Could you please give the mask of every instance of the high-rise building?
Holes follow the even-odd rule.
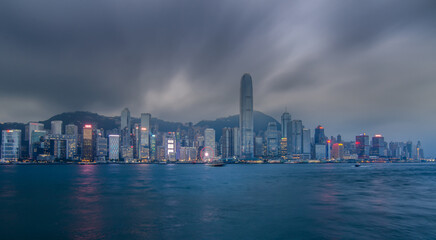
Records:
[[[127,128],[129,133],[130,133],[131,127],[131,121],[130,112],[128,108],[124,108],[121,114],[121,123],[120,130],[123,130]]]
[[[267,130],[265,134],[266,135],[267,151],[267,156],[273,158],[277,158],[279,155],[279,132],[277,128],[277,123],[275,122],[269,122],[268,125]]]
[[[93,126],[89,124],[85,124],[83,128],[82,142],[82,146],[81,151],[82,149],[81,161],[85,161],[89,162],[94,160],[93,155],[94,157],[94,143],[93,141],[94,137]]]
[[[109,140],[109,160],[112,161],[119,161],[120,152],[120,136],[118,135],[110,135],[108,136]]]
[[[64,122],[60,121],[51,121],[51,134],[54,135],[61,135],[62,133],[62,123]]]
[[[337,159],[335,160],[342,159],[343,159],[344,155],[344,145],[341,143],[336,143],[332,145],[332,150],[331,154],[332,158]]]
[[[233,157],[234,155],[234,149],[233,128],[229,128],[227,127],[222,129],[222,135],[220,141],[221,151],[221,155],[223,159],[228,159]]]
[[[165,155],[165,157],[164,158],[169,161],[173,162],[176,161],[176,155],[177,151],[176,146],[176,139],[175,132],[169,132],[165,135],[164,139]]]
[[[11,129],[13,130],[2,130],[2,136],[1,155],[1,159],[4,161],[18,161],[21,157],[21,130],[15,129]]]
[[[385,143],[383,135],[377,134],[372,138],[372,144],[370,154],[372,156],[378,156],[376,157],[386,156],[385,151]]]
[[[310,129],[304,128],[303,127],[302,134],[302,151],[303,157],[304,159],[308,159],[310,158],[311,150],[311,136]]]
[[[240,142],[241,139],[240,134],[240,129],[238,127],[234,127],[233,130],[233,142],[234,156],[240,156],[240,149],[241,151]]]
[[[286,139],[287,146],[286,147],[287,151],[286,155],[289,155],[291,152],[291,147],[292,143],[291,142],[292,138],[291,137],[292,133],[291,116],[288,112],[284,112],[281,117],[281,135],[282,139]]]
[[[240,108],[239,125],[241,141],[240,140],[241,149],[240,153],[240,157],[246,159],[252,159],[254,156],[254,133],[253,110],[253,93],[252,80],[251,75],[246,73],[242,76],[241,80],[240,93]]]
[[[315,144],[324,144],[326,143],[326,139],[324,131],[324,127],[323,127],[319,125],[319,126],[316,127],[315,132],[314,140]]]
[[[292,142],[291,149],[291,153],[297,155],[299,155],[303,153],[302,150],[302,140],[303,128],[302,121],[300,120],[292,120],[291,123],[292,127],[291,138],[291,144]]]
[[[215,156],[216,149],[215,142],[215,130],[211,128],[206,128],[204,131],[204,136],[205,140],[204,147],[207,148],[211,149],[212,151],[209,156],[209,157],[213,159]]]
[[[65,135],[69,135],[78,136],[78,127],[76,125],[72,124],[69,124],[65,126]]]
[[[359,159],[369,159],[369,152],[370,148],[369,141],[369,136],[364,133],[358,136],[356,136],[356,143],[355,141],[356,148],[356,152],[358,156]]]
[[[35,130],[44,130],[44,124],[35,122],[30,122],[26,127],[26,141],[28,141],[28,146],[29,158],[33,158],[32,150],[33,144],[32,139],[32,135]],[[39,141],[39,138],[38,139]]]
[[[96,139],[96,158],[98,162],[104,162],[107,160],[108,154],[108,139],[102,136],[98,136]]]
[[[264,142],[264,138],[261,136],[256,136],[255,139],[255,146],[254,151],[255,149],[254,156],[257,158],[261,158],[265,155]]]
[[[141,116],[140,136],[140,148],[139,152],[140,156],[140,159],[149,159],[150,157],[150,128],[151,114],[149,113],[142,113]]]
[[[47,134],[47,131],[43,130],[33,130],[31,136],[31,141],[30,139],[31,146],[29,149],[29,157],[32,159],[36,159],[36,158],[38,154],[38,149],[40,148],[41,142],[45,141],[44,140],[44,138]]]

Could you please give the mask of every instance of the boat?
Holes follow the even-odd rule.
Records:
[[[360,163],[355,164],[355,167],[360,167],[361,166]]]
[[[207,166],[216,167],[221,167],[227,165],[223,162],[212,162],[210,163],[206,163]]]

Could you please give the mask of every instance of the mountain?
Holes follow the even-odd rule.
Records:
[[[120,116],[110,117],[105,116],[94,113],[83,111],[78,111],[74,112],[68,112],[56,115],[44,121],[39,121],[45,125],[46,130],[51,128],[51,121],[58,120],[63,121],[63,125],[72,124],[79,126],[79,131],[84,124],[93,124],[98,128],[102,128],[106,130],[110,130],[119,127],[120,123]],[[227,127],[239,127],[239,115],[233,115],[225,118],[219,118],[215,120],[202,120],[193,126],[206,128],[207,127],[215,129],[217,142],[220,138],[222,133],[222,128]],[[152,118],[150,122],[152,129],[158,128],[159,131],[164,132],[175,131],[178,129],[187,130],[187,125],[179,122],[172,122],[166,121],[156,118]],[[269,122],[277,122],[279,128],[280,125],[274,118],[256,110],[253,115],[254,119],[254,132],[259,133],[265,131]],[[24,135],[25,124],[21,123],[0,123],[0,130],[9,129],[21,129]],[[132,118],[132,124],[140,123],[140,118]]]

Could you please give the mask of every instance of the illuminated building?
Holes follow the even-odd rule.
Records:
[[[281,137],[285,139],[286,139],[287,144],[286,149],[287,149],[287,153],[284,155],[288,155],[291,154],[291,145],[292,145],[291,141],[292,129],[291,120],[291,116],[288,112],[284,112],[281,117]],[[284,156],[283,153],[282,156]]]
[[[341,143],[336,143],[332,145],[332,150],[331,154],[332,158],[339,160],[337,159],[343,159],[344,155],[344,145]]]
[[[165,159],[169,161],[176,161],[176,150],[177,152],[176,145],[176,141],[175,132],[169,132],[165,135],[164,139],[165,155]]]
[[[121,121],[120,130],[128,129],[129,134],[130,133],[131,121],[130,112],[128,108],[124,108],[121,114]]]
[[[418,141],[416,147],[416,160],[420,160],[424,159],[424,151],[423,149],[420,141]]]
[[[370,154],[372,156],[378,156],[378,157],[382,156],[386,156],[385,151],[385,143],[383,135],[377,134],[372,138],[372,144]]]
[[[109,140],[109,145],[108,149],[109,155],[109,160],[112,161],[119,161],[120,152],[120,136],[118,135],[110,135],[108,136]]]
[[[93,134],[93,129],[92,125],[88,124],[85,124],[83,128],[82,141],[82,150],[81,161],[88,161],[86,162],[92,161],[94,160],[93,155],[94,151],[94,145],[93,138],[94,138]]]
[[[210,153],[209,157],[213,159],[215,156],[216,147],[215,144],[215,130],[211,128],[206,128],[204,131],[204,137],[205,141],[204,146],[206,148],[208,148],[212,150]]]
[[[64,122],[60,121],[51,121],[51,134],[54,135],[61,135],[62,133],[62,123]]]
[[[29,158],[33,158],[32,154],[31,154],[34,142],[32,142],[32,136],[34,131],[37,130],[44,130],[44,125],[40,123],[32,122],[31,122],[27,125],[26,126],[26,141],[28,141],[28,146]],[[38,139],[39,141],[39,138]]]
[[[21,130],[15,129],[11,129],[13,130],[2,130],[2,136],[1,155],[1,159],[4,161],[17,161],[20,159],[21,155]]]
[[[279,156],[279,132],[277,128],[277,123],[275,122],[269,122],[268,125],[267,130],[265,134],[266,136],[267,152],[267,156],[273,158],[275,158]]]
[[[319,126],[316,127],[315,130],[314,143],[317,144],[324,144],[326,143],[326,139],[324,131],[324,127],[323,127],[319,125]]]
[[[369,152],[370,148],[369,141],[369,136],[364,133],[358,136],[356,136],[356,143],[355,141],[356,148],[356,152],[358,156],[359,159],[369,159]]]
[[[240,93],[240,114],[239,118],[240,140],[240,157],[246,159],[252,159],[254,156],[254,143],[253,145],[254,137],[254,133],[253,110],[253,94],[252,79],[250,75],[246,73],[242,76],[241,80]]]
[[[280,155],[282,158],[286,158],[287,154],[287,139],[282,137],[280,143]]]
[[[150,157],[150,128],[151,114],[149,113],[142,113],[141,116],[140,135],[140,149],[139,151],[140,155],[140,159],[149,159]]]
[[[154,160],[157,158],[156,153],[157,152],[156,147],[156,136],[155,134],[151,134],[150,139],[150,157],[153,161]]]
[[[197,148],[193,147],[181,147],[180,150],[180,156],[179,161],[184,162],[190,162],[197,161]]]

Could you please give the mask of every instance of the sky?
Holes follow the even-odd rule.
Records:
[[[233,0],[208,1],[200,0],[155,0],[76,0],[2,0],[0,6],[0,122],[44,120],[58,113],[73,111],[90,111],[109,116],[119,115],[123,107],[128,107],[134,117],[148,111],[155,117],[172,121],[195,122],[233,115],[239,112],[239,95],[240,79],[244,73],[250,73],[253,79],[254,97],[254,109],[270,115],[279,120],[286,108],[293,119],[301,119],[306,128],[314,129],[319,124],[325,127],[327,136],[341,134],[344,140],[353,140],[359,133],[384,134],[386,141],[422,141],[426,154],[435,157],[436,109],[436,2],[431,0],[383,0],[350,1],[346,0],[277,1]]]

